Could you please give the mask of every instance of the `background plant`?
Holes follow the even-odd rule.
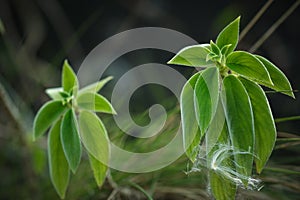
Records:
[[[46,92],[52,100],[46,103],[41,107],[36,116],[34,122],[34,140],[44,134],[50,126],[48,141],[48,154],[50,175],[52,183],[60,197],[64,199],[69,180],[71,170],[75,175],[80,162],[82,154],[82,143],[87,151],[91,167],[98,187],[101,187],[105,179],[107,171],[107,165],[109,157],[109,149],[107,132],[101,120],[92,112],[101,112],[105,113],[116,114],[115,110],[109,102],[101,95],[97,93],[112,77],[107,78],[78,90],[79,86],[76,75],[66,60],[63,65],[62,76],[62,87],[57,88],[47,89]]]
[[[274,121],[268,101],[264,92],[260,85],[265,86],[294,98],[291,86],[285,75],[273,64],[264,57],[243,51],[234,51],[238,42],[240,17],[238,17],[221,31],[215,42],[210,40],[210,44],[203,44],[190,46],[183,49],[167,63],[205,68],[192,76],[183,88],[181,96],[181,114],[186,154],[194,164],[194,168],[206,167],[209,171],[209,182],[212,194],[217,199],[235,199],[236,187],[241,187],[251,189],[258,187],[259,181],[252,178],[252,166],[255,161],[256,173],[261,173],[272,152],[276,138],[276,130]],[[205,159],[206,163],[201,162]]]

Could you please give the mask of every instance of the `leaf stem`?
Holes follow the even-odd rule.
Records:
[[[287,121],[300,120],[300,116],[292,116],[290,117],[279,118],[275,119],[275,121],[276,123],[285,122]]]
[[[249,52],[253,53],[254,52],[264,43],[266,39],[268,39],[271,34],[278,28],[291,13],[299,6],[300,2],[300,0],[297,0],[280,18],[272,25],[258,41],[249,49]]]
[[[249,31],[255,24],[259,19],[265,12],[272,3],[275,0],[268,0],[264,5],[257,13],[247,25],[243,30],[240,35],[239,41],[241,41]]]

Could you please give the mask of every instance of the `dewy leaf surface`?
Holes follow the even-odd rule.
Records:
[[[94,156],[97,160],[102,162],[102,163],[106,164],[108,163],[110,151],[109,146],[109,141],[107,133],[105,128],[102,122],[97,116],[96,114],[86,110],[84,110],[80,113],[79,118],[79,123],[80,131],[82,142],[89,153]]]
[[[218,45],[219,49],[221,49],[225,46],[229,44],[231,44],[231,46],[229,46],[227,51],[226,54],[227,55],[233,51],[236,47],[238,42],[239,34],[239,27],[240,17],[239,17],[236,19],[224,28],[219,34],[216,40],[216,44]]]
[[[197,72],[199,73],[194,74],[186,83],[183,88],[181,93],[180,100],[181,115],[183,134],[183,139],[184,147],[186,154],[191,161],[194,162],[196,158],[197,154],[196,149],[200,142],[200,132],[196,118],[196,115],[194,107],[194,90],[197,80],[201,73],[202,72]]]
[[[291,85],[289,81],[285,75],[281,70],[268,60],[262,56],[256,55],[257,58],[263,63],[270,75],[273,84],[263,83],[265,82],[258,82],[261,84],[270,88],[274,90],[295,98]]]
[[[210,67],[202,71],[201,75],[199,76],[195,86],[195,102],[196,118],[198,119],[198,123],[200,128],[201,134],[204,134],[210,123],[216,111],[218,103],[219,95],[219,73],[217,68],[215,67]]]
[[[63,199],[65,195],[69,181],[70,173],[69,166],[64,154],[61,142],[60,136],[60,132],[61,120],[58,120],[52,128],[50,129],[48,139],[48,150],[49,168],[51,181],[60,197]]]
[[[253,82],[243,78],[240,79],[246,89],[251,101],[252,108],[254,117],[255,137],[255,147],[254,151],[256,167],[257,172],[260,173],[264,167],[270,156],[274,147],[276,139],[276,130],[274,121],[270,107],[266,96],[264,92],[260,86]]]
[[[247,52],[243,51],[236,51],[227,56],[226,63],[226,64],[228,68],[229,68],[233,71],[247,78],[255,81],[259,81],[263,83],[269,84],[273,84],[271,79],[269,73],[261,61],[253,55]]]
[[[251,105],[250,99],[248,95],[246,90],[240,81],[234,75],[229,75],[223,80],[224,90],[223,97],[222,97],[226,119],[227,123],[232,146],[233,146],[234,157],[236,164],[236,171],[243,176],[248,177],[252,175],[253,153],[255,138],[254,123]]]
[[[35,117],[34,122],[33,128],[34,134],[33,136],[34,140],[39,137],[46,132],[49,127],[67,110],[67,107],[63,105],[62,101],[56,100],[54,101],[50,101],[44,104],[39,110]]]
[[[66,158],[73,173],[75,173],[79,165],[81,159],[82,149],[79,136],[76,118],[73,109],[70,109],[70,110],[66,112],[63,118],[61,126],[61,139],[63,148]]]
[[[208,49],[210,45],[208,44],[201,44],[199,45],[195,45],[186,47],[179,51],[168,63],[169,64],[174,64],[187,66],[198,67],[205,67],[213,64],[213,63],[209,61],[207,63],[206,58],[209,51]]]

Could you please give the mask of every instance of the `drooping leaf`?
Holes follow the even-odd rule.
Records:
[[[90,110],[97,112],[101,112],[105,113],[116,114],[116,112],[108,100],[101,95],[96,93],[88,92],[87,93],[83,93],[78,96],[77,99],[77,103],[80,108]]]
[[[268,60],[265,58],[261,56],[257,55],[255,55],[264,65],[268,71],[270,75],[273,85],[272,84],[268,84],[263,82],[258,82],[261,84],[270,88],[274,90],[295,98],[292,88],[289,81],[285,75],[281,70]]]
[[[62,101],[56,100],[54,101],[50,101],[44,104],[39,110],[34,120],[33,129],[34,132],[33,137],[34,140],[39,137],[46,132],[49,127],[67,110],[67,106],[63,105]]]
[[[209,53],[209,44],[202,44],[198,45],[195,45],[186,47],[181,50],[169,61],[168,60],[168,64],[174,64],[187,66],[198,67],[205,67],[213,64],[212,62],[208,61],[206,61],[207,54]]]
[[[274,121],[270,107],[266,96],[264,92],[260,86],[253,82],[243,78],[240,79],[244,86],[250,98],[253,112],[254,119],[255,135],[255,147],[254,151],[256,167],[257,172],[260,173],[264,167],[270,156],[274,147],[276,139],[276,130]]]
[[[97,82],[89,85],[83,88],[78,91],[78,96],[83,93],[89,92],[96,93],[100,91],[106,83],[113,79],[113,77],[111,76],[109,76],[105,78],[100,81]]]
[[[252,174],[253,155],[254,144],[255,140],[254,123],[251,105],[250,99],[248,95],[246,90],[239,79],[232,75],[228,75],[223,81],[224,89],[225,90],[222,97],[223,104],[231,142],[233,147],[234,157],[236,165],[236,171],[240,174],[246,177],[248,177]]]
[[[69,64],[67,60],[65,60],[63,65],[62,78],[62,86],[64,91],[68,93],[72,91],[73,90],[78,90],[78,82],[77,77],[73,70]]]
[[[196,118],[196,115],[194,107],[194,89],[198,78],[202,72],[198,72],[191,77],[184,86],[182,90],[180,98],[181,118],[182,122],[183,138],[184,149],[189,159],[193,162],[195,161],[197,154],[196,149],[200,142],[200,136],[201,138],[200,132]]]
[[[210,68],[205,69],[198,78],[195,87],[195,102],[196,118],[197,118],[201,133],[203,135],[208,127],[216,111],[218,103],[219,91],[219,72],[217,68],[215,67],[208,67]]]
[[[73,173],[75,173],[79,165],[81,159],[82,149],[79,136],[76,118],[73,109],[69,109],[65,114],[62,121],[61,128],[61,140],[64,152],[65,155],[69,165]]]
[[[107,164],[108,162],[110,150],[109,147],[109,141],[107,133],[105,127],[102,122],[97,116],[97,115],[89,111],[85,110],[82,110],[79,116],[79,123],[80,131],[82,142],[85,147],[90,154],[94,156],[97,160],[103,162],[101,163]]]
[[[60,132],[61,120],[60,118],[50,130],[49,132],[48,141],[48,150],[49,168],[51,181],[60,197],[60,198],[64,199],[67,188],[69,182],[70,172],[69,166],[64,154],[62,146],[60,136]]]
[[[49,97],[53,99],[54,100],[62,100],[63,98],[63,96],[59,93],[63,92],[63,88],[61,87],[57,87],[59,88],[50,88],[45,90],[45,91]]]
[[[105,180],[107,173],[107,165],[104,164],[97,160],[94,156],[89,153],[88,156],[89,156],[89,160],[91,168],[93,172],[94,177],[98,187],[100,188],[103,184]]]
[[[240,17],[237,18],[223,29],[219,34],[216,40],[216,44],[218,45],[219,49],[221,49],[225,46],[229,44],[231,44],[231,46],[229,46],[227,51],[226,54],[227,55],[233,51],[236,47],[238,42],[239,34],[239,27]]]
[[[255,81],[259,81],[263,83],[269,84],[273,84],[271,79],[269,73],[261,61],[253,55],[247,52],[243,51],[236,51],[227,56],[226,65],[233,71],[247,78]]]
[[[230,174],[230,171],[234,171],[235,167],[233,161],[232,155],[230,151],[231,148],[230,145],[228,129],[226,123],[222,120],[224,113],[221,102],[218,110],[218,115],[219,121],[213,121],[220,124],[218,125],[223,128],[221,130],[217,129],[214,130],[220,132],[219,134],[215,134],[216,138],[213,140],[208,138],[212,132],[208,132],[206,135],[206,143],[207,143],[206,147],[208,155],[207,156],[208,168],[210,169],[209,174],[209,182],[210,190],[212,194],[216,200],[222,200],[235,199],[236,191],[237,187],[235,182],[228,177],[233,174]],[[213,148],[210,147],[213,146]]]

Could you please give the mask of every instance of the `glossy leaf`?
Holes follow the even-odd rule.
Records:
[[[49,168],[51,181],[60,197],[64,199],[68,184],[69,184],[70,171],[69,166],[64,154],[61,142],[60,136],[60,132],[61,120],[60,120],[56,122],[54,126],[50,129],[48,139],[48,150]]]
[[[94,177],[98,187],[100,188],[103,184],[105,181],[105,180],[107,173],[107,169],[108,169],[107,165],[104,164],[97,160],[93,155],[89,154],[88,153],[90,165],[93,172]]]
[[[39,137],[46,132],[49,127],[67,110],[67,107],[63,105],[62,101],[55,100],[57,101],[50,101],[44,104],[39,110],[34,120],[33,129],[34,132],[33,137],[34,140]]]
[[[168,63],[169,64],[174,64],[187,66],[198,67],[205,67],[213,64],[212,62],[208,61],[206,61],[206,57],[209,52],[209,44],[201,44],[199,45],[195,45],[186,47],[179,51]]]
[[[274,121],[270,107],[266,96],[264,92],[260,86],[253,82],[245,79],[240,77],[240,79],[246,89],[251,101],[254,119],[255,135],[255,147],[254,152],[257,172],[260,173],[264,167],[270,156],[274,147],[276,139],[276,130]]]
[[[194,162],[196,158],[197,154],[197,146],[199,145],[201,136],[200,132],[196,118],[196,115],[194,107],[194,90],[197,80],[201,73],[202,72],[198,72],[191,77],[184,86],[181,93],[180,100],[181,116],[183,135],[184,151],[185,149],[186,154],[191,161]]]
[[[105,113],[116,114],[116,112],[108,100],[101,95],[96,93],[88,92],[87,93],[83,93],[77,97],[77,104],[80,108],[90,110],[97,112],[101,112]]]
[[[282,71],[272,63],[264,57],[257,55],[256,56],[264,65],[268,71],[270,75],[273,85],[272,84],[268,84],[263,82],[258,82],[261,84],[270,88],[274,90],[295,98],[292,88],[289,81]]]
[[[254,123],[250,99],[248,95],[246,90],[239,79],[232,75],[230,75],[225,78],[223,82],[224,88],[224,92],[222,98],[227,123],[230,137],[233,148],[234,153],[234,157],[236,164],[236,171],[240,174],[246,177],[250,176],[252,172],[253,157],[253,153],[255,137],[254,127]]]
[[[253,55],[247,52],[241,51],[236,51],[227,56],[226,65],[233,71],[247,78],[255,81],[259,81],[263,83],[269,84],[273,84],[269,74],[267,70],[261,61]]]
[[[79,165],[81,159],[82,149],[79,136],[76,118],[73,109],[70,109],[70,110],[66,112],[63,118],[61,126],[61,140],[64,152],[65,155],[69,165],[73,173],[75,173]]]
[[[75,89],[76,91],[78,88],[78,81],[76,75],[73,70],[69,64],[67,60],[65,60],[63,65],[62,78],[62,86],[64,91],[69,93],[70,92]]]
[[[45,90],[45,91],[49,97],[53,99],[54,100],[62,100],[63,98],[61,94],[59,93],[63,92],[63,88],[61,87],[57,87],[59,88],[50,88]]]
[[[216,44],[218,45],[219,49],[221,49],[225,46],[229,44],[231,44],[231,46],[229,46],[227,51],[226,54],[227,55],[233,51],[236,47],[238,42],[239,34],[239,27],[240,17],[239,17],[236,19],[224,28],[219,34],[216,40]]]
[[[109,141],[107,133],[105,127],[102,122],[97,116],[96,114],[86,110],[85,110],[80,113],[79,118],[79,123],[81,138],[83,144],[89,153],[94,156],[97,160],[102,162],[105,164],[109,163],[108,162],[109,156]]]
[[[96,93],[100,91],[106,83],[113,79],[113,77],[111,76],[109,76],[107,77],[102,80],[95,83],[89,85],[83,88],[78,91],[78,96],[83,93],[89,92]]]
[[[219,95],[219,73],[217,68],[215,67],[212,67],[205,69],[198,78],[195,87],[195,102],[196,118],[197,118],[201,133],[204,134],[210,123],[216,111],[218,103]]]

